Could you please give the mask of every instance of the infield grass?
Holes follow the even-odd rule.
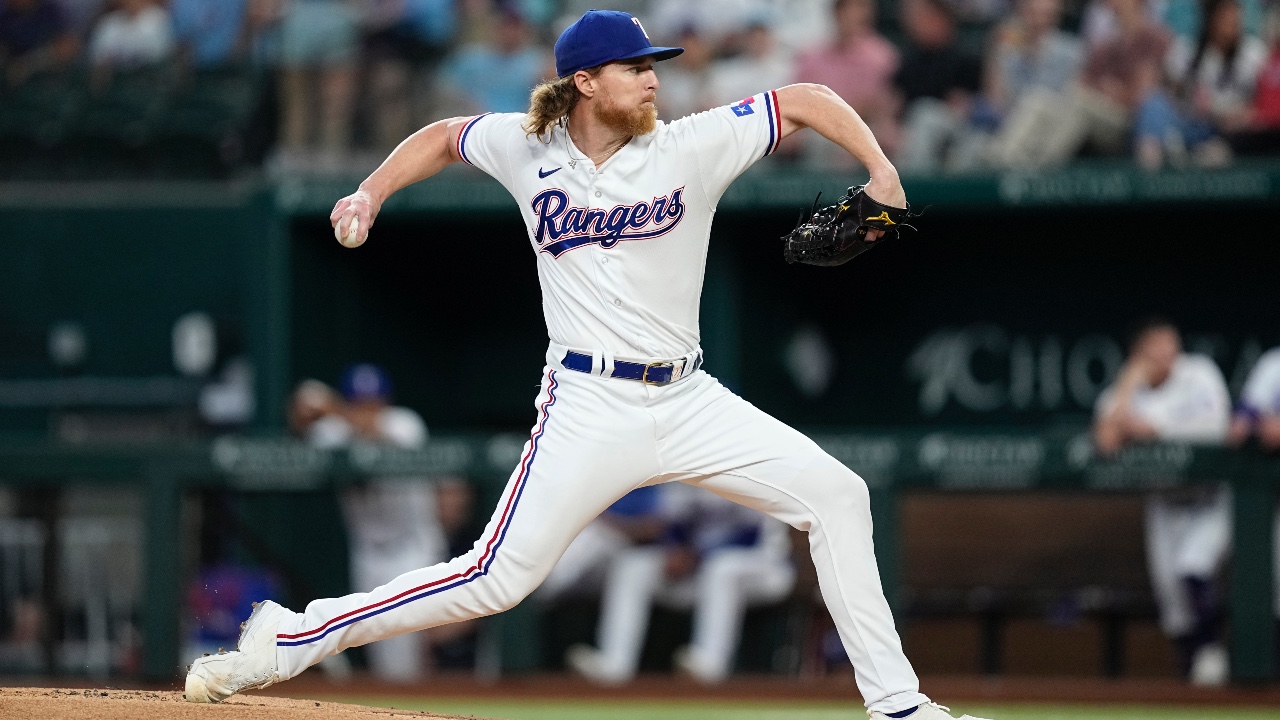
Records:
[[[747,703],[619,701],[615,702],[584,702],[545,700],[511,701],[476,699],[369,698],[363,697],[339,700],[358,704],[507,720],[862,720],[866,717],[864,708],[854,704],[762,702]],[[1192,707],[1121,705],[1088,705],[1036,704],[991,706],[966,704],[951,706],[954,715],[966,713],[996,720],[1278,720],[1280,708]]]

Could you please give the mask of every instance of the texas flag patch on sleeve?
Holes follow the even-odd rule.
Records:
[[[754,102],[754,97],[748,97],[738,104],[730,107],[737,117],[743,117],[754,113],[752,106]]]

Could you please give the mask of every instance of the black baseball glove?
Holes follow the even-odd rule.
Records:
[[[838,266],[896,235],[901,228],[916,229],[905,222],[915,216],[906,208],[895,208],[875,201],[865,194],[865,186],[850,187],[845,195],[835,204],[818,209],[816,198],[811,216],[807,221],[802,217],[796,228],[782,238],[784,245],[784,257],[787,263],[801,263],[822,266]],[[879,239],[867,241],[867,232],[872,229],[882,230],[883,234]]]

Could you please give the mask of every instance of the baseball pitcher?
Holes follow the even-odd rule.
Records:
[[[495,177],[518,201],[537,262],[549,341],[531,437],[484,534],[471,551],[449,562],[409,572],[370,592],[311,602],[301,613],[261,602],[246,623],[236,651],[196,659],[185,682],[188,700],[206,703],[294,677],[326,656],[381,639],[506,610],[537,588],[578,532],[609,505],[636,487],[675,481],[696,485],[807,532],[823,596],[837,627],[872,719],[950,720],[949,713],[920,692],[882,591],[872,544],[872,522],[866,483],[802,434],[762,412],[701,371],[698,312],[709,234],[717,202],[734,179],[795,131],[808,127],[845,149],[870,170],[871,182],[817,213],[787,238],[788,260],[835,265],[887,239],[907,217],[905,194],[895,170],[860,117],[825,86],[791,85],[669,123],[655,121],[659,82],[653,64],[680,54],[681,48],[653,47],[638,19],[618,11],[589,11],[564,31],[554,46],[558,78],[534,89],[529,112],[448,119],[427,126],[403,142],[355,193],[339,201],[331,216],[337,238],[348,247],[364,242],[383,202],[396,191],[461,161]]]

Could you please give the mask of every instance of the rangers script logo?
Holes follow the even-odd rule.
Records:
[[[606,250],[625,240],[640,240],[656,238],[674,229],[684,216],[686,207],[682,200],[683,186],[664,197],[656,197],[650,202],[641,201],[632,205],[618,205],[607,211],[601,208],[570,207],[567,192],[558,188],[547,189],[534,196],[530,207],[539,218],[534,237],[541,250],[557,257],[568,251],[587,244],[597,243]]]

